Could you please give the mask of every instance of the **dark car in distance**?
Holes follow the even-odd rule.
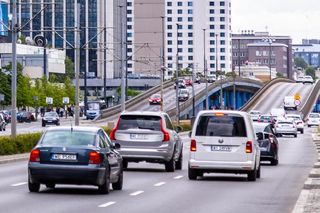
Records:
[[[253,122],[253,126],[257,135],[258,139],[258,141],[261,152],[260,160],[263,161],[270,161],[271,165],[278,165],[279,159],[278,152],[279,148],[279,144],[277,138],[273,129],[272,125],[268,123],[263,123]]]
[[[60,124],[60,120],[59,115],[55,112],[46,112],[43,118],[42,119],[42,127],[45,127],[47,125],[54,125],[59,126]]]
[[[47,188],[54,188],[56,184],[92,185],[97,186],[100,193],[108,195],[111,183],[113,190],[121,190],[123,183],[123,160],[117,150],[121,145],[112,143],[103,129],[96,127],[51,127],[46,130],[37,144],[31,151],[28,167],[28,186],[30,192],[39,192],[41,184],[45,184]]]

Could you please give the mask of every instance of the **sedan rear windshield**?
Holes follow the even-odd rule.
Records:
[[[231,137],[247,137],[247,135],[244,118],[240,116],[232,115],[226,115],[222,116],[201,116],[197,126],[196,132],[196,136],[210,136]]]
[[[95,144],[95,134],[94,132],[76,131],[66,130],[63,130],[59,131],[50,131],[46,132],[41,142],[42,145],[49,146],[94,146]]]
[[[118,130],[138,129],[145,129],[152,130],[161,131],[161,127],[160,123],[161,117],[157,116],[136,115],[135,115],[124,115],[120,116],[120,122],[119,120]]]

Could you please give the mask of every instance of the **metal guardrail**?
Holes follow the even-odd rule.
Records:
[[[240,110],[241,111],[249,112],[256,104],[259,100],[262,94],[268,90],[274,85],[278,83],[294,83],[295,81],[289,79],[283,78],[276,78],[274,79],[273,79],[266,84],[255,93],[244,106],[241,107]]]
[[[161,85],[158,85],[144,92],[125,102],[126,104],[126,109],[128,109],[144,100],[148,98],[153,94],[161,90]],[[118,114],[121,112],[121,108],[120,105],[117,105],[102,111],[102,113],[99,117],[95,118],[95,120],[107,118],[116,114]],[[165,81],[163,85],[163,89],[165,89],[173,85],[173,81]]]
[[[300,110],[304,117],[303,118],[303,119],[305,122],[308,116],[311,112],[313,108],[314,105],[318,99],[318,98],[320,94],[320,80],[318,80],[315,84],[309,96],[302,107],[301,106],[301,110]]]
[[[226,78],[228,79],[223,79],[222,82],[221,81],[217,81],[214,83],[209,85],[208,87],[208,91],[213,90],[213,89],[221,86],[221,83],[224,84],[228,83],[233,82],[233,79],[231,78]],[[192,98],[191,98],[187,100],[187,101],[180,104],[180,112],[182,112],[192,105]],[[234,80],[237,82],[254,83],[254,84],[261,83],[255,80],[244,78],[238,77]],[[204,88],[202,91],[195,96],[195,102],[196,102],[202,98],[205,94],[206,92]],[[174,108],[167,111],[167,112],[170,117],[175,117],[176,115],[176,109]],[[262,83],[261,84],[262,86]]]

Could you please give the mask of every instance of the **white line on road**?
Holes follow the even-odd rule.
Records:
[[[177,180],[183,178],[183,176],[177,176],[173,178]]]
[[[153,185],[157,187],[158,187],[163,185],[167,183],[163,182],[160,182]]]
[[[15,187],[18,186],[24,185],[28,183],[26,182],[22,182],[20,183],[12,184],[11,186]]]
[[[130,194],[130,196],[136,196],[140,194],[144,193],[144,191],[137,191],[135,192]]]
[[[110,202],[108,202],[104,204],[99,205],[98,207],[100,208],[104,208],[112,205],[116,203],[117,202],[112,201]]]

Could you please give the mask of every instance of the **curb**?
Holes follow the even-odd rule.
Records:
[[[15,162],[24,161],[29,159],[29,153],[25,153],[25,154],[12,155],[8,156],[5,156],[1,157],[0,155],[0,165],[3,164],[11,163]],[[4,159],[1,159],[2,158]]]
[[[309,190],[314,189],[320,189],[320,178],[308,178],[306,182],[304,184],[303,189]]]

